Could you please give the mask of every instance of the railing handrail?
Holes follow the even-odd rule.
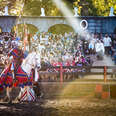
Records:
[[[105,67],[103,66],[61,66],[64,68],[81,68],[79,69],[84,68],[96,68],[101,69]],[[116,69],[116,66],[106,66],[108,70],[109,69]],[[60,66],[47,66],[47,68],[52,68],[50,69],[55,68],[60,68]],[[2,68],[3,70],[4,66],[0,66],[0,68]]]
[[[70,73],[75,74],[73,73],[79,74],[86,74],[93,75],[91,74],[96,75],[98,74],[101,75],[101,74],[104,75],[104,81],[105,83],[107,79],[107,75],[109,75],[110,73],[110,75],[114,73],[114,71],[113,70],[109,72],[109,71],[106,70],[111,69],[116,69],[116,66],[47,66],[46,69],[58,69],[59,67],[59,71],[55,72],[48,72],[42,71],[44,72],[40,71],[39,74],[60,74],[60,79],[62,83],[63,81],[63,74],[72,74]],[[62,71],[65,69],[84,69],[82,68],[89,69],[103,69],[103,71],[94,71],[96,72],[92,71],[87,72],[86,70],[83,72],[74,71],[74,73],[73,71],[69,72]],[[5,67],[1,66],[0,67],[1,68],[3,69]]]
[[[103,66],[61,66],[64,68],[96,68],[101,69],[105,67]],[[60,68],[60,66],[47,66],[47,68],[52,68],[50,69],[55,68]],[[109,69],[116,69],[116,66],[105,66]]]

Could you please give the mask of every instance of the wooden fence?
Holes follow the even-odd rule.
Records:
[[[45,75],[49,75],[51,76],[55,74],[59,75],[61,84],[63,81],[63,77],[66,73],[67,75],[70,74],[74,75],[72,74],[81,75],[104,75],[104,82],[108,81],[107,80],[107,75],[111,75],[111,76],[115,74],[116,74],[116,66],[81,66],[83,67],[79,66],[55,66],[57,67],[49,66],[51,67],[47,67],[45,68],[50,70],[54,69],[58,69],[58,70],[57,72],[53,71],[54,72],[50,71],[39,71],[39,76]],[[66,69],[73,70],[77,70],[75,71],[68,71],[70,72],[63,71]],[[1,71],[0,71],[1,73],[4,68],[3,66],[2,66],[0,67]],[[80,71],[80,70],[84,70],[85,71]]]
[[[116,74],[116,66],[85,66],[81,67],[77,66],[58,66],[56,67],[48,67],[48,69],[59,69],[59,71],[57,72],[46,72],[40,71],[39,74],[40,76],[44,74],[45,75],[46,74],[47,76],[47,74],[51,75],[55,74],[59,74],[60,78],[60,82],[62,83],[63,82],[63,78],[64,74],[70,74],[85,75],[104,75],[104,82],[108,81],[107,80],[107,75],[109,75],[114,76],[112,75]],[[76,68],[77,71],[67,72],[63,71],[66,69],[71,69],[69,70],[74,69],[75,70]],[[83,71],[78,71],[79,70],[85,70]]]

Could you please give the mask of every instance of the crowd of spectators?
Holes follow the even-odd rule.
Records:
[[[97,38],[89,38],[92,36],[85,38],[81,37],[81,36],[74,33],[66,33],[63,35],[50,34],[46,33],[41,33],[43,34],[37,35],[39,36],[35,35],[31,38],[31,46],[32,48],[36,46],[41,55],[42,62],[46,62],[48,65],[57,66],[81,66],[79,67],[86,66],[91,66],[93,62],[91,58],[91,55],[96,55],[96,51],[95,46],[96,43],[100,43],[101,45],[100,39],[99,42]],[[91,41],[93,45],[93,48],[91,47]]]
[[[36,48],[41,55],[41,62],[44,64],[55,66],[81,66],[79,67],[86,66],[91,66],[93,62],[93,61],[91,58],[91,56],[95,56],[102,61],[104,54],[109,55],[112,57],[116,65],[116,37],[115,33],[113,36],[108,36],[108,34],[100,35],[102,34],[90,34],[83,37],[75,33],[71,32],[69,33],[65,33],[64,35],[58,34],[60,35],[49,33],[42,33],[36,34],[30,38],[29,44],[27,51],[31,50],[34,48]],[[10,49],[14,47],[17,43],[23,43],[20,38],[21,37],[17,37],[16,34],[9,33],[7,32],[2,32],[4,33],[0,33],[0,54],[7,54]],[[23,44],[20,44],[22,49],[24,48]]]
[[[100,34],[90,34],[84,37],[81,37],[80,35],[73,33],[66,33],[63,35],[59,35],[48,33],[42,33],[37,36],[38,35],[34,35],[31,40],[32,45],[30,46],[32,47],[36,46],[39,52],[41,52],[42,60],[43,61],[47,62],[48,64],[52,64],[53,66],[57,66],[62,64],[64,66],[86,66],[91,65],[93,61],[92,62],[91,56],[96,56],[98,60],[103,60],[104,55],[111,56],[113,60],[114,59],[116,65],[116,36],[115,34],[111,36],[107,34],[102,35]]]

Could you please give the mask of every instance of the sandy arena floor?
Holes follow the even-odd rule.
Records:
[[[26,103],[14,104],[0,103],[0,116],[116,116],[116,100],[109,100],[111,99],[105,100],[96,99],[84,98],[75,99],[69,100],[70,99],[53,100],[43,100],[33,103]]]

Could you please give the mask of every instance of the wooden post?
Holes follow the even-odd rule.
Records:
[[[107,69],[105,65],[104,67],[104,82],[108,81],[107,80]]]
[[[61,85],[63,81],[63,68],[61,64],[60,66],[60,81]]]

